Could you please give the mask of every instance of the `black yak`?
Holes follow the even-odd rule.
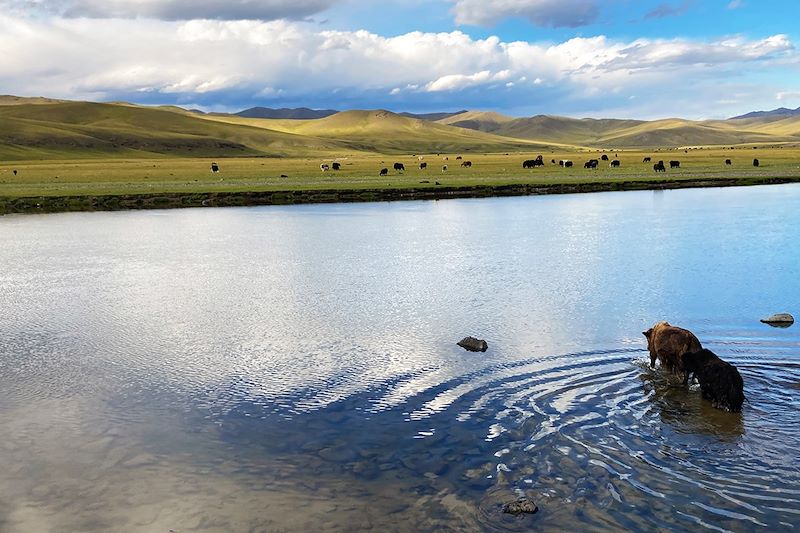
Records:
[[[684,381],[688,385],[690,373],[698,380],[703,398],[709,400],[717,408],[732,412],[740,412],[745,399],[743,389],[743,380],[736,367],[724,361],[708,349],[702,349],[695,352],[684,354],[683,361],[685,374]]]

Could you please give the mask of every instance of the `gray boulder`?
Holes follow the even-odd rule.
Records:
[[[457,345],[469,351],[474,352],[486,352],[488,348],[488,343],[484,340],[482,340],[469,336],[463,339],[457,343]]]
[[[770,325],[781,327],[786,327],[791,326],[794,322],[794,318],[791,314],[787,313],[780,313],[771,316],[767,318],[761,320],[761,322]]]

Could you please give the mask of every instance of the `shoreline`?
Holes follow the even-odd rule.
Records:
[[[0,215],[10,214],[108,211],[209,207],[234,207],[268,205],[287,205],[454,199],[544,195],[646,190],[667,190],[691,188],[713,188],[800,183],[800,176],[767,178],[751,177],[725,178],[703,178],[680,180],[642,180],[606,181],[575,183],[483,185],[450,187],[338,189],[281,190],[271,191],[158,193],[107,195],[38,196],[9,197],[0,195]]]

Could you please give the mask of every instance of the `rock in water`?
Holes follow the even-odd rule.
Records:
[[[484,340],[480,340],[476,338],[467,336],[456,344],[469,351],[476,352],[486,352],[488,348],[488,343]]]
[[[794,323],[794,319],[792,315],[787,313],[780,313],[767,318],[761,320],[761,322],[770,325],[781,327],[788,327]]]
[[[508,503],[503,506],[503,512],[507,514],[517,515],[528,514],[535,514],[538,510],[538,508],[534,502],[527,498],[521,498],[514,502]]]

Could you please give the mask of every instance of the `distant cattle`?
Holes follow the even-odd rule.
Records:
[[[456,160],[461,160],[462,158],[462,156],[458,156],[457,155]]]
[[[595,159],[591,159],[585,163],[584,168],[591,169],[597,169],[599,164],[599,161]]]
[[[650,163],[652,161],[651,157],[644,157],[642,162],[645,163]]]
[[[320,165],[320,169],[322,172],[326,172],[330,170],[330,166],[327,164],[322,164]]]
[[[394,163],[393,167],[395,171],[401,172],[406,170],[403,164],[401,163]]]
[[[601,156],[601,160],[606,161],[610,160],[609,159],[608,155],[604,154]]]
[[[560,160],[558,164],[562,167],[568,168],[573,166],[573,162],[570,160]]]
[[[610,167],[614,168],[619,167],[620,167],[621,163],[619,160],[616,159],[612,161],[611,160]]]
[[[522,165],[523,169],[531,169],[535,167],[536,165],[536,160],[525,160]]]
[[[655,172],[666,172],[666,169],[663,161],[660,161],[652,166]]]
[[[448,171],[448,167],[447,165],[443,165],[442,167],[442,171],[443,173]]]
[[[680,168],[680,161],[673,160],[669,162],[670,166],[671,169],[676,168]]]
[[[18,171],[15,169],[14,168],[13,173],[15,176],[18,174]]]
[[[726,159],[725,162],[726,165],[732,165],[732,160],[730,159]]]
[[[279,176],[282,178],[288,178],[288,175],[282,174]]]
[[[219,168],[218,164],[216,162],[212,162],[211,165],[211,169],[212,173],[218,173],[220,169]],[[16,171],[14,171],[14,172],[16,176]]]
[[[427,168],[427,163],[425,162],[421,162],[419,165],[420,170],[423,170]]]
[[[556,164],[556,163],[555,159],[551,159],[551,164]]]
[[[755,167],[759,167],[760,163],[758,159],[754,159],[753,162],[753,166]]]
[[[470,161],[464,161],[461,163],[461,167],[469,168],[472,167],[472,162]]]
[[[382,168],[380,171],[380,176],[384,176],[388,175],[388,168]]]
[[[336,162],[332,163],[332,169],[335,171],[339,171],[341,167],[340,163]]]

